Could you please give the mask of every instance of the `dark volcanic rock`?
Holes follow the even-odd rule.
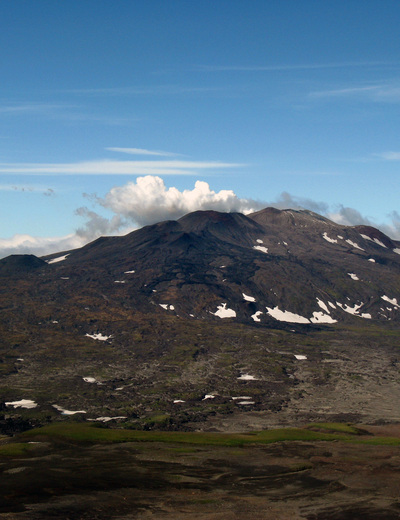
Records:
[[[32,256],[9,257],[0,262],[0,271],[21,275],[43,265],[48,267],[44,281],[60,284],[60,279],[70,279],[63,289],[64,296],[92,291],[99,292],[104,300],[121,299],[125,307],[146,312],[172,312],[186,317],[217,320],[224,316],[230,316],[241,322],[326,324],[360,318],[384,321],[397,321],[400,316],[400,250],[395,242],[375,228],[364,226],[351,227],[339,225],[310,211],[280,210],[269,208],[247,216],[237,213],[221,213],[214,211],[196,211],[176,221],[167,221],[148,226],[121,237],[102,237],[80,249],[57,255],[48,255],[45,262]]]
[[[213,319],[219,307],[231,309],[230,315],[240,321],[277,322],[330,323],[357,318],[381,320],[397,320],[400,315],[400,250],[395,242],[376,229],[364,226],[351,227],[339,225],[310,211],[279,210],[269,208],[247,216],[237,213],[221,213],[214,211],[196,211],[176,221],[167,221],[146,227],[122,237],[103,237],[67,255],[65,260],[52,264],[53,275],[74,277],[74,290],[80,290],[78,274],[84,275],[92,287],[101,288],[103,295],[115,297],[116,283],[125,296],[125,304],[152,312],[157,304],[168,305],[168,309],[182,315]]]
[[[46,267],[47,263],[43,260],[33,255],[12,255],[7,257],[0,260],[0,276],[16,276],[28,273],[42,267]]]

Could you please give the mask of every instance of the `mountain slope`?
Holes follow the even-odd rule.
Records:
[[[195,212],[175,221],[168,221],[143,228],[123,237],[104,237],[78,250],[60,255],[51,255],[46,258],[49,268],[42,271],[47,284],[62,285],[64,291],[75,295],[87,287],[108,297],[120,299],[130,308],[152,313],[158,305],[182,316],[206,319],[228,316],[244,322],[270,323],[274,321],[309,323],[331,323],[348,320],[349,316],[384,321],[399,320],[400,313],[400,246],[375,228],[341,226],[309,211],[279,210],[268,208],[252,215],[226,214],[211,211]]]
[[[400,245],[372,227],[343,227],[311,212],[268,209],[249,215],[197,211],[177,220],[148,226],[121,237],[103,237],[82,248],[38,258],[15,256],[0,260],[0,407],[5,411],[0,427],[4,432],[74,416],[99,421],[125,421],[130,427],[184,429],[209,428],[236,430],[293,424],[310,420],[399,420],[396,402],[400,397],[398,348],[400,308]]]

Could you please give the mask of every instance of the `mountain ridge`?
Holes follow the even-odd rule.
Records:
[[[304,210],[281,210],[268,208],[249,215],[208,211],[197,211],[186,215],[175,221],[165,221],[139,229],[121,237],[102,237],[78,249],[44,256],[34,264],[45,261],[47,268],[42,263],[43,273],[73,280],[79,284],[84,276],[98,290],[104,281],[106,286],[119,284],[120,292],[124,291],[134,311],[133,299],[149,312],[154,311],[154,304],[183,316],[207,319],[224,314],[221,309],[230,309],[229,317],[246,322],[271,323],[271,319],[291,323],[325,323],[330,324],[348,319],[349,315],[383,321],[398,320],[400,307],[400,249],[397,243],[378,230],[368,226],[345,226],[337,224],[313,212]],[[11,256],[0,263],[0,271],[10,276]]]

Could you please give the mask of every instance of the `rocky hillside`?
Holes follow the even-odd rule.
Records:
[[[400,319],[400,245],[373,227],[343,227],[311,212],[268,209],[249,215],[208,211],[191,213],[176,221],[168,221],[148,226],[121,237],[103,237],[82,248],[38,258],[31,255],[11,256],[0,261],[0,375],[0,402],[5,410],[3,430],[74,415],[93,420],[121,420],[137,427],[196,428],[217,418],[213,427],[220,429],[292,423],[302,418],[327,419],[372,418],[390,420],[398,419],[394,396],[400,393],[398,373],[398,323]]]
[[[13,278],[13,266],[17,278],[25,277],[30,266],[31,276],[40,287],[44,301],[55,300],[62,294],[64,299],[83,297],[89,292],[106,301],[110,299],[117,300],[126,308],[143,312],[166,312],[192,319],[210,319],[231,318],[241,322],[272,324],[276,321],[296,323],[332,324],[352,316],[381,321],[400,320],[400,245],[376,229],[363,226],[351,227],[341,226],[309,211],[267,209],[247,216],[238,213],[194,212],[176,221],[167,221],[141,229],[123,237],[104,237],[78,250],[52,255],[44,259],[47,265],[34,257],[9,257],[0,262],[0,271]]]

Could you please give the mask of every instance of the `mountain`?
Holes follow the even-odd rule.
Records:
[[[69,410],[97,417],[123,417],[141,427],[161,423],[164,427],[179,428],[220,416],[241,416],[270,411],[269,422],[292,422],[294,415],[350,417],[361,412],[348,388],[357,366],[363,366],[363,393],[370,396],[378,368],[394,375],[397,364],[397,324],[400,319],[400,244],[370,226],[342,226],[312,212],[268,208],[249,215],[200,210],[176,220],[150,225],[122,237],[103,237],[79,249],[37,258],[31,255],[16,255],[0,260],[1,361],[0,370],[3,376],[0,397],[7,404],[29,399],[42,404],[30,409],[14,408],[25,420],[50,421]],[[322,387],[330,404],[330,411],[316,399],[305,399],[312,389]],[[347,405],[343,405],[344,391],[336,397],[338,381],[346,381]],[[356,349],[362,349],[366,364],[361,363]],[[386,416],[393,419],[394,409],[390,404]],[[373,418],[376,408],[364,413]],[[299,363],[307,359],[307,372]],[[379,348],[371,341],[379,336]],[[12,404],[5,405],[7,410],[14,409]]]
[[[400,320],[400,245],[376,229],[364,226],[345,227],[309,211],[280,210],[268,208],[250,215],[199,211],[187,215],[177,221],[168,221],[145,227],[124,237],[103,237],[80,249],[44,257],[47,265],[39,274],[36,269],[39,259],[29,264],[41,281],[43,295],[61,290],[73,298],[87,290],[121,301],[125,307],[150,313],[167,311],[182,317],[197,319],[217,319],[228,316],[242,322],[274,323],[274,321],[323,324],[346,320],[350,316],[381,321]],[[0,261],[0,270],[9,276],[13,265],[19,277],[22,256]]]

